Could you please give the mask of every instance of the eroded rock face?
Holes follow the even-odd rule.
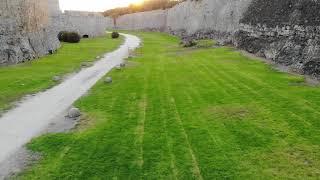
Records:
[[[320,76],[318,64],[319,60],[320,52],[320,1],[308,0],[270,0],[266,1],[262,0],[254,0],[244,14],[240,22],[240,28],[235,36],[235,43],[239,48],[244,49],[250,52],[263,54],[267,58],[284,65],[300,68],[302,73],[315,76]]]
[[[49,25],[49,15],[47,11],[48,7],[48,2],[45,0],[4,0],[0,2],[0,64],[11,64],[30,60],[46,54],[51,50],[54,50],[59,47],[59,43],[56,39],[54,34],[48,29]]]

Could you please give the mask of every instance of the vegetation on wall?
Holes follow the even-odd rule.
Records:
[[[122,15],[134,13],[161,9],[167,9],[172,7],[176,5],[181,2],[186,1],[184,0],[144,0],[144,2],[140,4],[132,4],[127,7],[116,8],[114,9],[108,10],[103,13],[104,15],[105,16],[114,17],[114,18]]]

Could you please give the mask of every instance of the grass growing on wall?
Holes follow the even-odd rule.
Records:
[[[116,49],[123,41],[123,39],[112,40],[109,36],[90,39],[83,39],[79,44],[73,44],[63,43],[61,48],[55,54],[25,63],[7,67],[0,67],[0,110],[8,109],[11,105],[11,103],[19,99],[24,95],[34,93],[52,86],[57,83],[51,79],[55,76],[62,76],[80,69],[82,62],[95,60],[96,56],[101,55],[109,51]]]
[[[138,57],[132,59],[129,67],[122,71],[116,70],[107,75],[113,77],[114,83],[106,85],[101,80],[87,96],[79,100],[76,104],[85,114],[80,130],[69,133],[51,134],[36,139],[29,144],[30,149],[43,153],[43,159],[36,165],[32,167],[21,176],[22,179],[318,179],[320,171],[320,123],[319,119],[320,101],[320,88],[306,86],[302,77],[275,71],[265,64],[248,58],[230,48],[192,49],[180,48],[178,38],[158,33],[137,33],[143,40],[143,47],[137,51]]]

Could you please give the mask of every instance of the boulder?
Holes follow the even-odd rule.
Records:
[[[197,45],[197,42],[191,39],[187,39],[180,42],[180,43],[183,47],[187,48],[188,47],[192,47]]]
[[[115,67],[117,71],[118,70],[121,70],[123,68],[119,65]]]
[[[51,79],[56,82],[61,81],[61,77],[59,76],[55,76]]]
[[[91,62],[82,62],[81,65],[81,67],[89,67],[93,66],[93,63]]]
[[[81,116],[80,110],[77,108],[71,108],[68,113],[68,117],[71,118],[76,118],[80,116]]]
[[[106,77],[104,81],[105,83],[109,84],[113,82],[112,78],[110,77]]]

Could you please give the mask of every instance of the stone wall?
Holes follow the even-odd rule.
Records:
[[[135,30],[142,29],[151,29],[169,32],[176,35],[188,37],[192,36],[200,38],[209,37],[221,38],[225,39],[234,33],[239,28],[240,24],[239,22],[243,14],[247,9],[252,0],[201,0],[197,1],[193,0],[189,0],[179,4],[168,10],[161,10],[137,13],[120,16],[116,21],[116,27],[120,29],[131,29]]]
[[[237,47],[287,66],[298,72],[316,76],[320,76],[320,0],[188,0],[168,10],[165,10],[131,14],[119,17],[116,22],[116,27],[120,29],[155,29],[161,31],[165,31],[186,38],[192,38],[197,39],[210,38],[215,39],[222,43],[231,43]]]
[[[0,65],[5,64],[11,64],[33,59],[48,53],[50,49],[51,51],[59,47],[59,43],[49,29],[49,15],[47,11],[48,7],[48,2],[45,0],[2,0],[0,3]]]
[[[235,45],[240,48],[272,60],[278,63],[291,67],[291,69],[303,74],[318,76],[320,75],[320,1],[314,0],[254,0],[248,9],[244,14],[241,20],[241,26],[235,37]]]
[[[189,0],[174,7],[168,11],[167,24],[168,31],[181,36],[191,36],[195,38],[213,38],[219,40],[228,40],[239,27],[239,22],[243,14],[247,9],[249,5],[252,0],[207,0],[193,1]]]
[[[116,28],[130,30],[148,29],[149,30],[158,30],[165,31],[167,27],[167,21],[166,23],[167,17],[167,10],[155,10],[157,11],[153,11],[138,13],[131,14],[122,16],[116,19]]]
[[[77,11],[65,11],[64,13],[53,15],[51,18],[53,27],[52,28],[56,30],[56,34],[57,34],[61,31],[73,31],[77,32],[82,36],[87,35],[88,37],[92,37],[101,36],[105,34],[105,31],[108,25],[110,25],[108,19],[103,16],[102,14],[98,13],[89,12]]]
[[[90,37],[100,36],[104,35],[107,27],[113,26],[113,19],[103,17],[100,13],[72,11],[61,12],[58,0],[0,0],[0,65],[13,64],[30,60],[54,52],[60,45],[57,36],[60,31],[77,31],[81,36],[86,35]]]

